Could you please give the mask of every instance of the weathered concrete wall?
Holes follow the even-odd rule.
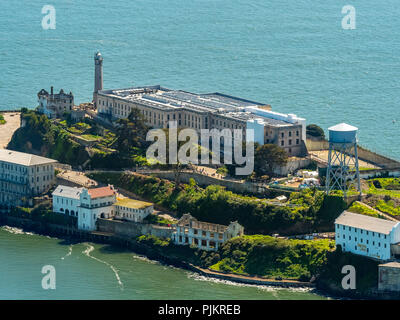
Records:
[[[382,155],[376,153],[366,149],[358,145],[358,155],[359,159],[361,159],[387,169],[400,168],[400,162]],[[329,143],[327,140],[323,140],[307,139],[306,144],[308,151],[312,151],[329,150]]]
[[[198,185],[202,186],[215,185],[220,185],[225,187],[229,190],[240,193],[264,194],[267,192],[269,192],[267,188],[261,185],[249,182],[243,182],[231,180],[221,179],[216,178],[209,176],[204,175],[194,172],[182,172],[180,176],[181,182],[185,183],[189,183],[189,180],[192,178],[196,181]],[[175,180],[175,173],[172,171],[153,171],[148,173],[163,179],[171,180]],[[144,171],[143,174],[147,174]]]
[[[288,175],[289,173],[293,173],[294,171],[299,169],[304,168],[311,164],[311,159],[307,157],[308,158],[301,158],[290,160],[289,160],[285,166],[280,167],[275,170],[275,174],[281,175],[284,176]]]
[[[171,238],[175,228],[169,227],[164,227],[155,225],[130,222],[116,220],[98,219],[96,223],[97,225],[98,231],[110,233],[113,233],[119,236],[130,237],[136,237],[142,235],[152,235],[156,236],[160,238]]]
[[[378,289],[382,291],[387,291],[400,292],[400,264],[397,263],[398,267],[394,266],[379,265],[379,271]]]

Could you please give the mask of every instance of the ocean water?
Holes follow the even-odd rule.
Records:
[[[249,285],[236,284],[225,281],[209,279],[181,269],[163,265],[131,252],[104,245],[99,245],[88,243],[71,244],[63,240],[27,233],[19,229],[7,227],[0,227],[0,299],[133,299],[184,299],[226,299],[230,300],[243,299],[261,299],[265,300],[284,299],[318,300],[327,298],[317,295],[306,289],[288,289]],[[54,266],[56,273],[56,290],[43,290],[42,285],[42,268],[47,265]]]
[[[343,121],[359,127],[359,143],[372,150],[400,159],[399,71],[400,33],[400,3],[396,0],[387,0],[381,3],[371,0],[355,2],[340,0],[315,1],[309,0],[168,0],[116,0],[110,1],[54,0],[50,3],[56,8],[56,30],[42,29],[42,7],[48,3],[42,0],[28,0],[10,1],[2,0],[0,6],[0,109],[37,105],[37,92],[42,88],[49,90],[50,86],[74,92],[76,103],[91,101],[93,88],[93,54],[99,49],[104,57],[104,87],[109,89],[139,85],[160,84],[167,87],[197,92],[221,92],[271,104],[274,111],[294,113],[307,119],[309,123],[319,123],[325,130],[330,126]],[[342,6],[352,4],[356,10],[356,30],[345,30],[341,28]]]
[[[294,113],[325,128],[344,121],[358,127],[360,144],[372,150],[400,159],[400,122],[399,101],[400,3],[396,0],[387,0],[381,3],[371,0],[353,1],[356,11],[356,30],[345,30],[341,28],[342,7],[350,1],[338,0],[315,1],[311,0],[168,0],[115,0],[111,1],[55,0],[49,2],[41,0],[1,0],[0,5],[0,110],[37,106],[37,91],[43,88],[70,91],[75,94],[75,104],[92,100],[94,68],[93,55],[99,49],[104,56],[104,85],[106,89],[159,84],[167,87],[197,92],[220,92],[270,104],[275,111]],[[182,270],[160,265],[128,252],[119,252],[104,246],[89,244],[71,245],[60,240],[0,229],[0,298],[75,299],[95,298],[104,299],[184,299],[188,297],[214,299],[314,299],[321,297],[305,292],[261,288],[208,281]],[[57,272],[57,290],[47,292],[41,288],[41,267],[48,264],[55,265]],[[56,30],[42,29],[42,6],[52,4],[56,10]]]

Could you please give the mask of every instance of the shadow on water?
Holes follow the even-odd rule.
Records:
[[[127,248],[115,246],[115,245],[106,244],[106,245],[101,246],[99,249],[100,252],[106,254],[113,254],[128,253],[132,253],[132,250],[127,249]]]
[[[84,241],[71,238],[67,238],[65,239],[59,239],[58,244],[61,245],[66,246],[80,244],[86,242]]]

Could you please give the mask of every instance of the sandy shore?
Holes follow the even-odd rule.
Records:
[[[6,148],[6,147],[10,141],[14,132],[20,127],[20,113],[18,112],[8,113],[10,112],[4,112],[6,113],[2,113],[6,122],[4,125],[0,125],[0,149],[2,149]]]

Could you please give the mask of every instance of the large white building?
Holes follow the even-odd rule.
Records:
[[[200,222],[189,214],[184,214],[176,225],[176,230],[173,235],[173,240],[175,244],[182,245],[191,245],[204,250],[212,250],[217,251],[220,246],[225,242],[234,237],[244,235],[244,228],[237,222],[231,222],[229,226],[215,224],[204,222]]]
[[[181,90],[173,90],[158,85],[107,90],[103,90],[103,58],[99,52],[95,54],[95,84],[93,101],[99,115],[115,120],[128,117],[133,108],[138,109],[142,114],[147,124],[154,128],[168,128],[171,122],[176,122],[178,128],[190,128],[200,132],[201,129],[230,129],[241,130],[243,140],[248,141],[252,140],[260,144],[275,144],[281,147],[291,156],[299,156],[305,154],[306,126],[306,119],[298,117],[294,114],[285,114],[272,111],[270,105],[224,94],[218,92],[203,94],[193,93]],[[248,129],[254,130],[254,139],[247,135]]]
[[[63,186],[59,185],[53,193],[53,211],[59,213],[70,215],[78,218],[78,227],[79,229],[92,231],[96,229],[96,222],[99,217],[104,218],[110,218],[114,216],[114,204],[116,201],[116,192],[112,186],[91,189]]]
[[[387,260],[392,258],[392,252],[391,247],[400,242],[400,223],[393,221],[381,219],[345,211],[335,220],[335,236],[336,246],[340,245],[343,251],[366,256],[381,260]]]
[[[42,194],[49,190],[55,183],[55,179],[54,164],[58,162],[52,159],[25,153],[4,149],[0,149],[0,205],[9,207],[10,206],[23,205],[31,198]]]

